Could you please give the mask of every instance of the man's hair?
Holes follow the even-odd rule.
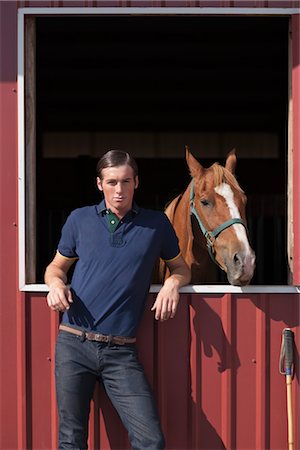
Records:
[[[102,170],[109,167],[116,167],[124,165],[129,165],[133,170],[134,177],[138,176],[138,167],[136,161],[126,152],[119,150],[110,150],[101,157],[97,164],[96,169],[97,176],[101,179],[103,179]]]

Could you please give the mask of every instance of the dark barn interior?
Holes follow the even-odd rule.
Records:
[[[288,18],[260,17],[137,16],[86,16],[82,17],[41,17],[36,20],[36,52],[37,197],[37,282],[42,282],[44,268],[54,254],[62,225],[68,213],[74,208],[98,202],[100,197],[95,187],[95,168],[97,160],[101,155],[89,154],[62,157],[56,154],[45,154],[44,134],[89,132],[92,140],[95,133],[122,133],[125,148],[130,148],[131,133],[180,133],[187,137],[191,133],[215,134],[221,136],[225,133],[253,135],[271,134],[276,136],[278,146],[269,156],[260,154],[259,145],[254,146],[252,154],[238,155],[237,178],[248,197],[248,220],[250,239],[257,256],[257,269],[252,284],[287,284],[287,246],[286,242],[287,202]],[[185,188],[190,178],[184,162],[184,145],[180,154],[165,156],[154,150],[152,156],[144,155],[141,147],[136,155],[140,171],[140,187],[136,200],[143,206],[162,209],[167,202]],[[203,165],[208,166],[217,159],[214,153],[203,148],[189,147]],[[223,274],[219,273],[219,282],[224,282]],[[223,148],[224,152],[232,150]]]

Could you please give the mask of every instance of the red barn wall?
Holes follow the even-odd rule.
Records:
[[[138,345],[140,356],[157,399],[168,449],[285,449],[287,441],[286,398],[285,377],[278,372],[282,329],[290,326],[295,333],[296,343],[299,350],[299,294],[181,294],[180,306],[176,318],[165,323],[156,323],[150,310],[155,294],[150,294],[146,310],[138,336]],[[5,430],[6,441],[1,448],[56,449],[57,424],[54,381],[53,377],[55,340],[58,322],[57,315],[49,311],[45,303],[45,294],[27,294],[20,301],[24,307],[22,313],[23,319],[21,328],[17,332],[18,357],[13,368],[13,374],[7,374],[6,386],[2,385],[3,401],[11,421],[11,430]],[[91,415],[89,449],[130,449],[123,426],[99,385],[95,393]],[[293,408],[295,424],[299,422],[299,361],[296,353],[296,375],[293,382]],[[295,439],[298,444],[298,427],[295,427]]]

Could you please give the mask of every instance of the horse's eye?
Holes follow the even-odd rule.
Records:
[[[206,206],[210,205],[209,204],[209,201],[205,199],[201,199],[203,200],[200,200],[201,205]]]

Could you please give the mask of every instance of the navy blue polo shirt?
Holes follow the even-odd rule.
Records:
[[[62,233],[58,248],[59,253],[65,257],[78,259],[76,264],[71,283],[73,302],[69,310],[63,314],[63,323],[69,324],[105,334],[128,336],[134,336],[143,312],[146,298],[149,290],[153,268],[159,256],[167,261],[178,257],[180,253],[177,237],[173,228],[166,215],[162,212],[139,208],[136,204],[118,224],[116,228],[112,228],[107,219],[108,213],[103,200],[99,205],[89,206],[75,210],[71,213],[62,229]]]

